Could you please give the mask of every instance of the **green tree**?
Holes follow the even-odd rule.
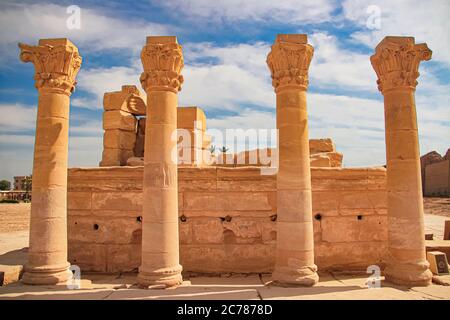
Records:
[[[223,146],[220,150],[222,153],[226,153],[229,149],[227,147]]]
[[[0,183],[0,190],[5,191],[10,190],[11,188],[11,183],[7,180],[1,180]]]

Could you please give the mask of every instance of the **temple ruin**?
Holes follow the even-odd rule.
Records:
[[[425,249],[420,160],[414,96],[420,61],[431,59],[431,52],[425,44],[416,44],[412,37],[387,37],[376,47],[371,63],[378,77],[378,88],[384,97],[385,111],[387,167],[343,168],[343,155],[337,151],[331,139],[310,140],[308,134],[307,92],[309,66],[315,52],[304,34],[277,35],[267,59],[276,98],[277,147],[264,150],[265,155],[278,154],[274,174],[261,174],[267,164],[260,158],[261,150],[248,150],[236,153],[214,153],[204,111],[196,106],[179,107],[177,95],[183,84],[182,70],[184,64],[182,48],[175,37],[148,37],[141,54],[143,72],[140,78],[143,90],[125,83],[119,91],[104,93],[103,152],[98,168],[67,168],[69,102],[82,61],[76,46],[67,39],[42,39],[36,47],[20,44],[22,61],[34,63],[36,85],[39,95],[33,175],[29,260],[23,278],[25,284],[54,284],[67,281],[70,277],[69,264],[78,265],[83,272],[114,272],[137,271],[139,284],[145,288],[154,284],[172,286],[181,284],[183,272],[212,273],[242,273],[271,272],[275,284],[311,286],[320,281],[317,270],[364,270],[371,265],[378,265],[384,270],[387,280],[404,285],[429,285],[431,281]],[[184,134],[180,142],[179,133],[182,129]]]

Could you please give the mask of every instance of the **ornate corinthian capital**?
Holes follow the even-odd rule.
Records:
[[[20,53],[20,59],[24,62],[32,62],[35,67],[35,87],[41,92],[50,92],[66,94],[70,96],[75,89],[76,83],[76,77],[82,64],[82,57],[79,55],[77,47],[67,39],[62,38],[60,39],[41,39],[36,47],[19,43]]]
[[[311,45],[307,44],[307,36],[304,34],[279,34],[271,48],[272,49],[267,58],[267,64],[270,69],[272,78],[272,84],[276,92],[289,88],[294,88],[306,90],[308,86],[308,72],[314,49]]]
[[[418,83],[417,79],[420,75],[418,71],[420,62],[424,60],[431,60],[432,51],[428,48],[426,44],[415,44],[414,37],[399,37],[387,36],[377,46],[375,50],[375,54],[370,57],[371,63],[378,77],[377,83],[378,89],[382,92],[396,88],[404,88],[415,89]]]
[[[184,65],[182,50],[182,46],[178,44],[175,36],[166,36],[162,37],[147,37],[147,42],[140,53],[144,71],[141,75],[140,79],[142,86],[145,91],[154,90],[171,91],[176,93],[181,90],[181,85],[183,82],[183,77],[180,73]]]

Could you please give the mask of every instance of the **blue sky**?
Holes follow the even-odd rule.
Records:
[[[310,83],[308,99],[310,138],[332,137],[339,152],[344,152],[344,165],[348,167],[382,165],[385,161],[383,102],[369,58],[378,42],[386,35],[413,35],[417,42],[426,42],[433,51],[432,61],[421,63],[419,83],[416,94],[421,153],[435,150],[445,154],[450,142],[450,1],[382,1],[350,0],[343,1],[323,0],[280,0],[276,1],[244,0],[167,0],[162,1],[3,1],[0,5],[0,142],[0,180],[31,173],[37,97],[33,77],[33,65],[19,62],[17,42],[36,44],[39,38],[69,37],[78,47],[83,59],[76,92],[72,95],[69,149],[69,166],[97,166],[101,158],[102,144],[102,98],[104,92],[119,90],[122,84],[136,84],[140,90],[139,79],[142,68],[139,55],[147,35],[176,35],[183,46],[185,65],[183,72],[185,80],[180,97],[180,106],[198,105],[206,111],[208,128],[275,128],[275,97],[265,60],[276,33],[307,33],[315,51],[310,70]],[[78,5],[81,10],[81,29],[69,30],[66,25],[69,5]]]

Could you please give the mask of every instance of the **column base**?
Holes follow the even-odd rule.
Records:
[[[155,286],[165,288],[181,285],[183,281],[181,273],[182,269],[181,265],[175,266],[177,267],[159,269],[150,271],[139,268],[139,273],[137,278],[139,287],[146,288],[151,286]]]
[[[428,263],[421,264],[403,264],[387,265],[384,271],[385,276],[385,280],[394,284],[408,287],[427,286],[431,285],[432,279],[432,273],[428,267]]]
[[[69,271],[70,263],[67,263],[60,266],[31,266],[27,265],[24,267],[25,271],[22,277],[22,281],[24,284],[35,285],[62,285],[66,284],[73,279],[73,274],[70,269]]]
[[[278,286],[286,287],[295,286],[303,286],[307,287],[312,286],[318,283],[319,279],[317,272],[317,268],[316,264],[311,266],[306,266],[299,269],[297,267],[296,269],[287,267],[276,267],[272,274],[272,284]]]

